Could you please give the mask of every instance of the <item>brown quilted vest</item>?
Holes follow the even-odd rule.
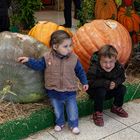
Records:
[[[46,53],[44,57],[45,57],[46,64],[45,75],[45,88],[48,89],[54,89],[54,90],[63,92],[66,91],[76,91],[77,89],[77,84],[76,80],[77,78],[74,71],[77,61],[77,57],[73,52],[69,57],[61,59],[57,56],[56,56],[54,52],[49,52],[47,53]]]

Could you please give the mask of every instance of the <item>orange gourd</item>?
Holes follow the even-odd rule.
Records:
[[[129,7],[120,7],[119,11],[118,12],[117,19],[118,17],[118,22],[119,22],[130,32],[134,32],[132,31],[139,32],[140,28],[140,17],[134,10]]]
[[[44,21],[42,21],[38,23],[29,31],[28,35],[33,37],[43,43],[48,47],[50,47],[49,45],[50,37],[53,32],[57,30],[63,30],[70,34],[72,37],[72,34],[69,29],[66,28],[62,26],[57,25],[56,23]]]
[[[96,0],[95,9],[95,18],[98,19],[116,19],[117,17],[117,10],[114,0]]]
[[[83,26],[79,28],[75,34],[74,33],[72,40],[73,38],[74,49],[75,53],[79,56],[79,58],[85,69],[87,72],[87,70],[89,66],[91,55],[104,45],[107,44],[113,45],[117,50],[118,52],[118,60],[123,64],[125,64],[129,58],[131,53],[132,45],[131,38],[128,31],[118,22],[114,20],[94,20],[90,23],[87,23]]]

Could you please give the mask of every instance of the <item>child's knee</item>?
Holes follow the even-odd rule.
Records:
[[[107,92],[105,88],[98,88],[93,92],[95,93],[93,93],[95,98],[104,99],[105,99],[106,94]]]
[[[120,85],[119,88],[120,93],[119,91],[119,93],[123,94],[124,96],[126,92],[126,86],[124,85]]]

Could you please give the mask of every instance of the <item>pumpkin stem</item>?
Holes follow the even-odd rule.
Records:
[[[104,0],[103,4],[104,4],[105,7],[107,5],[107,1],[105,0]]]

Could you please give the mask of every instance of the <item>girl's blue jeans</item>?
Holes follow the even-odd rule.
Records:
[[[78,109],[76,99],[76,95],[71,95],[73,96],[69,96],[68,98],[61,100],[59,100],[55,98],[50,98],[52,105],[54,108],[54,110],[56,118],[55,123],[60,126],[65,124],[64,108],[65,105],[66,109],[66,110],[68,122],[68,126],[73,128],[74,127],[78,127]]]

